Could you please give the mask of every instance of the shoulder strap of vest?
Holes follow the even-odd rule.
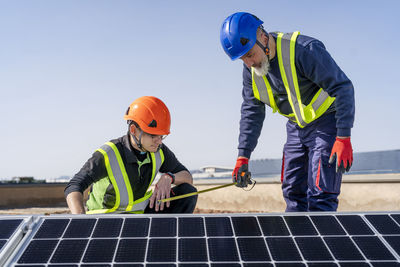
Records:
[[[115,144],[111,142],[106,142],[98,151],[103,154],[107,171],[109,178],[113,185],[115,191],[116,197],[115,203],[114,207],[107,212],[112,212],[116,210],[125,209],[130,209],[133,204],[133,199],[134,199],[132,190],[126,170],[120,154]]]
[[[151,153],[151,157],[153,166],[152,171],[152,176],[151,180],[147,189],[150,187],[153,182],[155,177],[164,161],[164,154],[161,148],[155,153]]]
[[[303,127],[308,124],[304,121],[305,115],[304,117],[303,105],[301,101],[301,96],[299,91],[296,68],[295,67],[295,46],[297,37],[299,34],[299,32],[295,32],[293,33],[279,33],[277,39],[277,53],[279,66],[283,83],[285,87],[288,94],[288,99],[291,106],[294,112],[297,121],[299,126]]]

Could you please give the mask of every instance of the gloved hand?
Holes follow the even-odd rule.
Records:
[[[239,187],[247,187],[248,184],[252,184],[251,179],[250,181],[251,175],[251,174],[248,170],[248,161],[250,161],[246,158],[238,158],[234,169],[232,173],[232,180],[237,183],[236,186]]]
[[[342,172],[340,173],[348,172],[350,169],[352,165],[353,159],[353,153],[352,146],[350,141],[350,137],[344,138],[345,139],[339,138],[337,137],[332,149],[332,151],[329,160],[329,164],[335,163],[334,162],[336,158],[336,172]]]

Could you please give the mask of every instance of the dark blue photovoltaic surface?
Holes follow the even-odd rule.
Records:
[[[334,216],[324,216],[320,215],[322,216],[310,216],[313,222],[321,235],[346,235],[345,231],[344,230]]]
[[[391,214],[390,216],[400,225],[400,214]]]
[[[341,262],[340,265],[342,267],[370,267],[370,265],[368,263],[364,262]]]
[[[208,241],[210,257],[211,262],[212,261],[238,261],[239,259],[234,238],[209,238]]]
[[[121,239],[119,242],[116,254],[115,261],[118,262],[143,262],[147,244],[147,239]]]
[[[264,239],[260,237],[261,238],[239,238],[237,239],[239,250],[242,260],[247,261],[269,261],[271,260],[268,252],[267,249]]]
[[[111,262],[113,258],[116,245],[117,245],[117,239],[92,239],[89,243],[88,247],[83,258],[83,262],[87,263],[106,262]]]
[[[305,260],[310,261],[329,261],[333,260],[333,259],[330,254],[320,237],[295,237],[295,240],[299,248],[302,253]]]
[[[305,216],[284,216],[284,218],[292,234],[293,235],[297,236],[298,235],[316,235],[318,234],[309,218]]]
[[[258,219],[262,229],[264,236],[289,236],[290,234],[282,217],[278,216],[258,216]]]
[[[71,240],[62,240],[58,246],[54,254],[51,259],[50,263],[79,263],[81,260],[84,250],[85,249],[88,242],[88,240],[86,239],[73,239]]]
[[[123,219],[117,218],[102,218],[98,220],[93,233],[91,237],[97,238],[114,237],[118,237],[120,233],[122,224],[123,223]]]
[[[205,220],[206,222],[207,236],[233,236],[233,233],[230,220],[229,217],[206,217]]]
[[[380,234],[400,234],[400,228],[393,219],[392,219],[387,215],[366,215],[366,217]]]
[[[293,240],[293,238],[289,237],[278,238],[276,237],[272,237],[270,238],[266,238],[267,243],[271,253],[272,257],[275,261],[302,261],[301,257],[297,249]]]
[[[260,236],[261,234],[256,217],[232,217],[232,222],[236,236]]]
[[[7,240],[0,240],[0,252],[2,248],[5,244],[6,244]]]
[[[19,263],[43,263],[48,261],[58,241],[59,240],[33,240],[25,250],[23,254],[20,258],[18,262]]]
[[[165,238],[163,239],[150,239],[149,241],[149,245],[147,257],[147,261],[152,262],[175,262],[176,260],[176,239],[170,238]]]
[[[307,266],[321,267],[338,266],[350,267],[375,266],[400,266],[400,237],[399,214],[326,214],[320,213],[294,214],[286,213],[281,215],[243,215],[239,214],[223,216],[204,215],[182,216],[171,215],[165,216],[116,215],[95,217],[75,217],[69,218],[61,217],[45,218],[37,222],[38,227],[34,227],[32,233],[15,260],[16,266],[80,266],[132,266],[148,266],[203,267],[244,266],[249,267],[272,266],[284,267]],[[10,236],[23,220],[17,220],[15,225],[9,230],[2,229],[5,236]],[[0,239],[0,248],[7,245],[7,240]]]
[[[364,260],[364,259],[360,252],[357,248],[352,240],[348,237],[324,237],[324,239],[335,258],[339,260]]]
[[[177,225],[177,219],[175,218],[153,218],[151,225],[150,236],[153,237],[175,237],[177,232],[176,230],[177,228],[176,223]]]
[[[182,237],[193,237],[198,236],[196,237],[201,237],[205,236],[204,225],[204,223],[203,218],[199,217],[181,217],[178,222],[179,226],[179,236]]]
[[[194,263],[196,264],[190,263],[182,263],[177,266],[182,267],[209,267],[209,265],[205,263]]]
[[[208,262],[207,252],[207,248],[206,239],[202,238],[183,238],[178,240],[179,244],[178,242],[179,250],[178,254],[179,256],[179,261],[186,262]]]
[[[9,219],[5,220],[0,220],[0,239],[7,239],[11,237],[11,236],[17,228],[21,223],[22,221],[22,219]]]
[[[146,237],[148,236],[148,232],[150,219],[148,218],[126,218],[124,223],[123,230],[122,229],[121,237]]]
[[[242,266],[247,267],[273,267],[273,264],[271,263],[244,263],[244,265]]]
[[[400,255],[400,236],[398,235],[396,236],[384,236],[384,238],[397,253],[398,254]]]
[[[366,257],[371,260],[392,260],[396,259],[394,257],[387,249],[379,239],[378,237],[372,236],[361,236],[359,237],[352,237],[352,238],[360,248]]]
[[[39,229],[34,237],[35,238],[39,239],[40,238],[60,238],[63,233],[70,220],[68,219],[48,219],[43,222]]]
[[[94,226],[96,222],[96,219],[72,219],[67,228],[63,236],[63,238],[86,238],[90,237]]]
[[[349,235],[373,235],[374,233],[362,219],[361,216],[357,215],[340,215],[336,216],[340,222],[342,224]]]

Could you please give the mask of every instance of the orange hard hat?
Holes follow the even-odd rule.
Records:
[[[153,96],[143,96],[133,101],[126,112],[124,118],[126,120],[131,120],[137,123],[142,130],[147,133],[155,135],[166,135],[170,133],[170,125],[171,121],[170,117],[170,113],[166,105],[159,99]]]

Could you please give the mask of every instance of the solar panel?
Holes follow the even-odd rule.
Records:
[[[14,266],[152,266],[196,267],[205,266],[244,266],[248,267],[273,266],[400,266],[400,212],[378,213],[315,213],[228,214],[158,215],[92,215],[78,216],[66,215],[40,216],[32,227],[32,230],[24,239],[6,264]]]
[[[31,222],[32,218],[31,216],[1,216],[0,219],[0,266],[2,266],[18,244],[27,230],[27,225]]]

